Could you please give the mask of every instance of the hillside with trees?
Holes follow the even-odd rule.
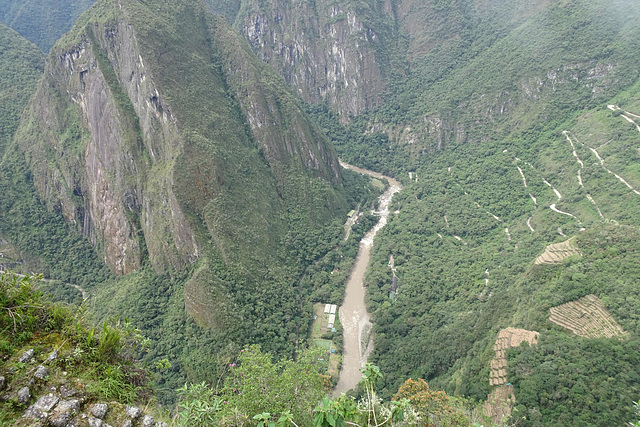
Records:
[[[468,399],[483,402],[497,390],[489,381],[499,331],[511,328],[539,333],[536,343],[506,350],[503,373],[515,396],[509,423],[521,425],[620,425],[634,421],[640,386],[637,358],[640,335],[640,301],[637,290],[640,210],[640,4],[633,0],[500,1],[466,0],[310,2],[234,0],[100,0],[80,16],[89,3],[4,2],[0,18],[49,53],[46,66],[39,50],[3,26],[0,95],[4,98],[0,138],[3,156],[0,166],[0,231],[3,266],[25,272],[37,271],[54,280],[42,285],[59,300],[82,302],[80,288],[88,293],[89,312],[98,323],[114,317],[130,318],[154,343],[141,357],[154,371],[164,404],[182,398],[183,426],[202,415],[192,411],[196,401],[214,410],[205,423],[331,425],[340,411],[343,421],[376,426],[369,416],[400,414],[400,397],[408,389],[429,398],[408,397],[414,413],[441,400],[466,426],[474,420]],[[364,413],[349,398],[322,401],[327,392],[320,364],[301,373],[298,361],[317,358],[308,346],[314,303],[340,304],[359,240],[376,219],[366,213],[345,241],[343,225],[349,211],[374,209],[377,192],[366,177],[340,169],[338,159],[396,178],[404,187],[393,199],[387,226],[376,236],[366,280],[374,343],[369,371],[383,405],[372,413],[370,383],[352,393],[365,401]],[[245,363],[268,376],[266,389],[253,389],[235,368]],[[298,375],[313,384],[297,401],[285,385]],[[271,393],[283,388],[290,398],[263,406],[248,397]],[[247,400],[235,393],[245,387]]]

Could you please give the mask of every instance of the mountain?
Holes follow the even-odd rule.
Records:
[[[620,425],[634,418],[633,397],[640,393],[634,355],[638,346],[637,275],[634,259],[639,207],[638,140],[638,30],[634,23],[640,16],[640,10],[634,2],[456,2],[402,3],[399,12],[401,31],[408,35],[408,77],[391,91],[381,107],[353,119],[346,130],[336,130],[321,109],[315,108],[344,160],[396,175],[405,185],[391,209],[398,211],[381,234],[367,281],[370,306],[375,320],[373,361],[387,374],[385,388],[390,395],[407,378],[426,378],[433,387],[482,400],[511,383],[516,401],[513,417],[524,425]],[[539,332],[539,344],[506,354],[497,386],[492,368],[501,331],[510,328]],[[626,332],[622,337],[573,332],[583,320],[591,316],[590,296],[600,299],[604,311]],[[560,322],[550,314],[568,303],[579,308]],[[556,253],[553,244],[578,250]],[[388,267],[392,255],[395,272]],[[571,365],[571,374],[561,367]]]
[[[0,3],[0,21],[14,29],[26,38],[38,46],[42,51],[47,52],[59,37],[64,33],[69,30],[78,18],[95,0],[65,1],[37,0],[8,0]]]
[[[249,0],[235,1],[206,0],[210,9],[223,15],[250,44],[258,57],[273,67],[298,94],[304,101],[315,104],[322,103],[330,106],[346,121],[350,116],[359,114],[369,109],[380,106],[390,78],[394,77],[394,63],[398,49],[398,39],[393,2],[361,1],[338,3],[323,0],[306,2],[284,1],[264,2]]]
[[[394,199],[388,224],[377,236],[367,280],[367,299],[374,323],[374,348],[371,358],[386,375],[379,393],[389,398],[407,378],[423,378],[449,394],[491,401],[500,393],[516,398],[508,413],[521,425],[619,425],[631,420],[640,389],[637,272],[640,172],[637,167],[640,120],[638,3],[632,0],[533,0],[323,1],[183,0],[169,4],[160,0],[99,0],[51,50],[45,71],[2,161],[2,234],[26,268],[36,267],[52,277],[84,286],[92,295],[96,317],[125,316],[140,324],[155,343],[146,360],[171,359],[172,367],[160,383],[169,389],[185,379],[211,378],[245,342],[263,343],[276,355],[291,354],[304,337],[313,301],[339,302],[344,272],[338,268],[341,217],[359,201],[363,180],[339,170],[336,151],[345,161],[397,177],[405,188]]]
[[[274,353],[293,350],[309,291],[297,287],[307,265],[331,249],[342,230],[342,221],[356,192],[343,186],[343,174],[332,146],[282,81],[222,19],[209,12],[203,2],[191,0],[169,5],[162,1],[149,2],[105,0],[95,3],[52,48],[36,92],[23,115],[15,140],[16,149],[6,165],[29,170],[15,205],[35,206],[56,228],[38,231],[49,237],[48,242],[34,242],[28,252],[50,277],[80,284],[96,294],[98,316],[116,314],[137,320],[158,343],[157,352],[166,343],[176,370],[194,369],[181,357],[196,358],[199,350],[214,353],[250,342],[269,342]],[[67,236],[58,250],[76,263],[82,280],[60,271],[56,256],[41,245],[54,241],[56,236]],[[14,220],[31,225],[34,221],[30,212],[22,211]],[[158,305],[141,308],[136,305],[145,297],[158,298]],[[28,240],[16,229],[11,241]],[[162,322],[178,322],[168,330]],[[197,350],[184,356],[187,345]],[[192,338],[176,339],[182,332]],[[199,326],[184,316],[184,309]],[[205,336],[208,344],[196,343]]]
[[[393,3],[387,14],[382,2],[366,2],[368,11],[378,18],[365,21],[362,7],[347,4],[365,25],[362,33],[375,32],[374,22],[388,22],[384,46],[398,50],[381,68],[382,84],[377,84],[381,101],[362,110],[345,126],[344,108],[335,102],[315,98],[299,84],[304,79],[290,80],[314,106],[309,109],[330,135],[342,159],[400,178],[405,188],[395,199],[396,214],[378,239],[373,266],[367,278],[369,303],[374,316],[374,361],[387,374],[384,388],[390,396],[406,378],[423,378],[449,393],[484,399],[498,388],[489,381],[498,331],[511,327],[540,332],[540,350],[514,350],[506,376],[513,385],[519,412],[513,414],[523,425],[570,424],[574,419],[588,425],[621,424],[634,417],[631,402],[639,391],[632,353],[638,344],[636,276],[634,258],[640,183],[637,166],[638,116],[638,3],[629,1],[488,1],[472,0],[419,2],[406,0]],[[296,64],[285,41],[297,38],[290,22],[305,22],[315,14],[307,12],[291,17],[297,9],[276,1],[261,4],[275,18],[246,20],[245,16],[270,16],[242,6],[233,22],[258,53],[288,80],[287,64]],[[550,309],[591,296],[597,296],[626,333],[624,340],[578,336],[551,321]],[[555,245],[579,248],[546,264]],[[588,366],[610,366],[608,382]],[[574,365],[577,374],[568,377],[558,366]],[[358,45],[364,61],[380,58]],[[550,377],[563,377],[566,381],[549,382]],[[318,45],[331,37],[316,37]],[[393,272],[389,267],[389,259],[396,260]]]
[[[2,100],[0,104],[0,154],[4,154],[5,149],[10,142],[17,126],[19,117],[29,98],[35,90],[36,83],[42,73],[44,64],[44,58],[34,45],[30,43],[14,31],[4,25],[0,24],[0,47],[1,51],[0,64],[0,96]]]

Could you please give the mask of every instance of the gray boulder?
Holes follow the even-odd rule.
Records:
[[[71,388],[66,385],[62,385],[60,388],[60,392],[62,397],[64,398],[68,398],[76,394],[77,391],[75,389]]]
[[[142,412],[140,408],[132,406],[126,406],[126,413],[129,418],[135,419],[141,416]]]
[[[56,349],[55,351],[50,354],[46,359],[44,363],[48,363],[56,360],[58,355],[58,353]]]
[[[47,417],[48,413],[57,403],[59,399],[58,397],[52,394],[48,394],[39,398],[36,402],[27,409],[23,415],[24,418],[39,419],[43,419]]]
[[[30,349],[26,351],[25,351],[22,355],[18,360],[19,362],[24,363],[28,363],[33,359],[34,353],[34,349]]]
[[[48,375],[48,369],[42,365],[39,365],[35,372],[34,377],[39,379],[42,380]]]
[[[108,408],[107,404],[100,403],[96,403],[98,404],[91,405],[90,410],[91,413],[94,417],[102,419],[105,415],[108,409]]]
[[[27,402],[30,398],[31,396],[30,391],[28,387],[22,387],[17,393],[17,403],[19,404],[23,404]]]
[[[78,399],[73,399],[71,400],[66,400],[61,402],[57,405],[52,413],[49,418],[49,423],[54,427],[67,427],[68,424],[72,417],[76,414],[79,409],[80,404]]]

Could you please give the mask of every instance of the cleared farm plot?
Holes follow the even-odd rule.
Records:
[[[495,425],[502,425],[504,419],[510,417],[515,401],[514,389],[513,385],[503,385],[496,388],[490,393],[484,406],[484,412],[486,416],[490,417]]]
[[[578,255],[581,253],[575,245],[572,238],[564,242],[557,243],[547,246],[544,253],[535,260],[535,264],[554,264],[561,263],[565,259],[573,255]]]
[[[507,382],[507,365],[506,350],[510,348],[517,347],[523,342],[527,342],[531,345],[536,344],[539,336],[539,332],[509,327],[500,331],[494,345],[495,357],[491,360],[490,367],[490,386],[497,386],[488,397],[486,402],[484,411],[487,416],[491,417],[494,423],[500,424],[504,418],[510,416],[515,402],[514,389],[512,385]]]
[[[506,374],[507,366],[506,350],[510,348],[517,347],[525,341],[531,345],[536,344],[539,336],[539,332],[509,327],[500,331],[494,345],[494,350],[496,354],[490,365],[490,386],[499,386],[507,384]]]
[[[610,338],[628,335],[605,308],[600,299],[594,295],[588,295],[575,301],[566,303],[550,309],[550,321],[572,331],[577,335],[588,338]]]

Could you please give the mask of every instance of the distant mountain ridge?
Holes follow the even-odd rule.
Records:
[[[0,21],[13,28],[24,37],[34,43],[44,52],[48,52],[58,38],[65,32],[69,30],[78,18],[95,0],[61,1],[53,0],[8,0],[0,3]]]

